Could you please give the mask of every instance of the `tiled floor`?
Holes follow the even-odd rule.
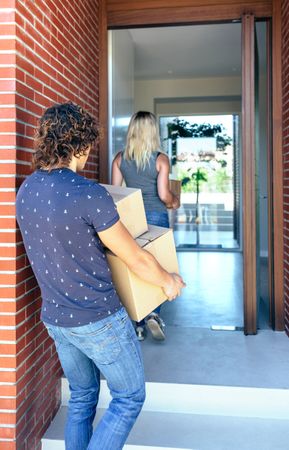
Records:
[[[233,231],[218,231],[216,230],[208,231],[200,229],[200,244],[205,245],[219,245],[223,249],[236,249],[239,247],[237,241],[233,237]],[[180,244],[196,244],[196,231],[192,230],[192,225],[183,225],[183,229],[175,230],[174,233],[176,245],[177,246]]]
[[[167,302],[162,308],[162,316],[168,325],[183,327],[202,327],[209,328],[213,325],[230,325],[243,326],[243,292],[242,269],[242,255],[238,253],[202,252],[178,252],[180,272],[186,282],[187,286],[182,292],[182,296],[174,302]]]
[[[195,252],[191,253],[178,253],[180,270],[187,284],[181,297],[173,302],[166,302],[162,307],[161,315],[166,323],[166,341],[161,343],[155,342],[149,335],[142,345],[148,381],[196,384],[284,388],[289,388],[289,340],[285,333],[280,333],[270,330],[265,306],[260,303],[259,312],[259,328],[257,336],[245,336],[242,331],[211,331],[211,325],[230,325],[243,326],[242,270],[242,255],[238,253],[222,253]]]
[[[269,330],[261,330],[256,336],[245,336],[241,331],[214,331],[204,328],[186,328],[175,326],[168,326],[166,330],[167,340],[161,343],[155,341],[149,336],[141,345],[143,353],[147,381],[157,382],[233,386],[255,387],[289,389],[289,340],[285,333],[276,332]]]
[[[178,252],[180,272],[186,282],[187,286],[183,291],[181,297],[177,301],[164,304],[162,308],[162,316],[168,325],[184,327],[194,327],[209,328],[213,325],[229,325],[243,327],[243,267],[242,252],[205,252]],[[269,329],[268,294],[268,282],[266,260],[261,260],[260,265],[260,299],[258,307],[258,329]]]

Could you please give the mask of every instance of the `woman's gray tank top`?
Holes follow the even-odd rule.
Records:
[[[136,188],[141,189],[143,197],[144,205],[146,211],[154,211],[163,212],[167,211],[165,204],[161,201],[158,195],[157,186],[157,181],[158,173],[156,167],[156,160],[160,153],[156,151],[151,154],[149,161],[144,169],[137,169],[136,162],[133,160],[128,160],[124,159],[122,154],[121,160],[120,169],[125,181],[127,187]]]

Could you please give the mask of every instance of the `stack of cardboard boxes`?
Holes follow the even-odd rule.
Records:
[[[154,256],[163,268],[169,272],[173,272],[178,273],[178,264],[173,234],[171,229],[149,225],[147,224],[141,191],[137,189],[107,185],[103,185],[111,195],[116,205],[121,220],[140,247],[144,248]],[[110,251],[108,249],[107,254],[107,259],[112,272],[112,278],[119,296],[132,320],[139,321],[145,317],[167,299],[161,288],[144,281],[139,278],[127,267],[125,263]]]

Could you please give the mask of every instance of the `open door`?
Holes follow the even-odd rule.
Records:
[[[240,220],[243,225],[240,235],[243,246],[244,286],[244,328],[245,334],[256,334],[258,326],[259,282],[258,271],[260,254],[258,242],[258,234],[260,230],[258,220],[258,206],[261,197],[265,201],[266,193],[262,191],[258,192],[258,155],[256,143],[256,123],[258,119],[256,107],[257,92],[256,79],[256,37],[255,32],[256,20],[263,20],[267,18],[268,28],[267,39],[271,32],[268,44],[268,65],[271,56],[274,69],[268,78],[268,92],[273,93],[268,96],[267,102],[272,104],[268,109],[268,146],[274,149],[268,157],[268,253],[271,327],[277,330],[284,329],[283,294],[283,218],[282,169],[282,142],[281,125],[282,121],[281,94],[281,49],[280,24],[281,20],[279,0],[273,3],[273,11],[261,12],[252,6],[251,10],[252,14],[245,14],[241,17],[230,9],[229,15],[221,19],[225,21],[236,21],[238,16],[242,21],[242,114],[240,143],[242,147],[242,162],[240,166],[240,176],[244,180],[239,200],[242,209]],[[121,9],[115,12],[108,11],[108,28],[112,29],[128,27],[147,27],[156,23],[161,26],[192,24],[201,21],[216,23],[222,16],[215,16],[215,10],[211,10],[210,18],[201,15],[199,8],[197,17],[192,10],[186,15],[183,8],[179,8],[176,1],[176,6],[171,8],[169,12],[165,15],[156,14],[152,6],[147,7],[148,15],[143,15],[143,10],[134,9],[127,3],[122,7],[131,9],[124,13]],[[101,60],[101,67],[105,66],[106,72],[101,70],[101,90],[100,115],[101,123],[106,123],[108,106],[104,99],[107,95],[108,88],[107,71],[105,60],[107,53],[105,46],[104,56]],[[107,152],[108,143],[104,138],[100,146],[100,174],[103,181],[108,179],[109,167]],[[274,217],[272,214],[274,204]],[[179,15],[175,13],[177,8]],[[272,117],[269,116],[272,109]]]

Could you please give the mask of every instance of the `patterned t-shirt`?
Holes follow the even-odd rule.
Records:
[[[18,224],[21,230],[26,251],[41,290],[42,298],[41,320],[51,324],[66,327],[71,327],[85,325],[104,318],[120,309],[121,304],[113,285],[103,246],[97,233],[109,228],[120,219],[110,194],[100,185],[77,174],[68,168],[49,171],[38,170],[28,177],[22,184],[17,195],[16,207]]]

